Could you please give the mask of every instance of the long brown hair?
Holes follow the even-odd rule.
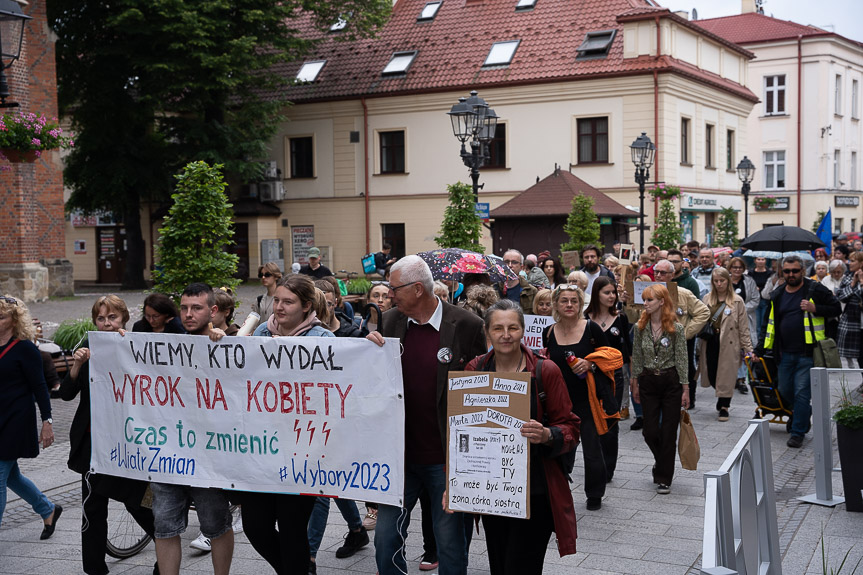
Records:
[[[661,311],[661,320],[663,332],[671,333],[675,333],[674,325],[676,318],[669,292],[665,286],[660,284],[656,284],[646,287],[641,297],[649,297],[653,299],[663,299],[663,304]],[[637,324],[640,331],[645,329],[650,320],[650,315],[644,310]]]

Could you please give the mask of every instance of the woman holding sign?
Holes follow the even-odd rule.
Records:
[[[641,402],[644,426],[642,432],[646,443],[654,455],[653,478],[658,494],[669,494],[675,466],[677,431],[680,421],[681,405],[684,409],[689,406],[687,349],[683,326],[677,322],[673,304],[667,289],[663,284],[654,284],[646,288],[642,294],[643,312],[635,327],[631,368],[631,387],[634,400]]]
[[[521,433],[530,442],[530,519],[524,519],[483,514],[482,521],[485,530],[491,575],[529,575],[542,573],[545,554],[551,533],[556,532],[560,557],[576,552],[576,520],[569,483],[557,457],[575,449],[579,435],[579,420],[571,411],[571,405],[561,371],[554,362],[540,358],[521,343],[525,325],[521,307],[513,301],[504,299],[491,306],[484,316],[486,336],[493,350],[472,360],[466,367],[466,371],[515,372],[528,372],[532,374],[530,405],[531,419],[522,426]],[[537,380],[541,381],[546,397],[540,400]]]
[[[73,355],[73,363],[60,386],[60,397],[67,402],[81,396],[70,430],[70,451],[68,465],[70,469],[82,475],[82,559],[84,572],[90,575],[100,575],[108,573],[105,557],[108,532],[108,508],[110,499],[122,502],[132,517],[152,537],[154,533],[154,518],[152,510],[141,505],[148,483],[121,477],[90,473],[91,447],[91,414],[89,361],[90,357],[89,343],[86,339]],[[104,332],[121,332],[131,316],[124,301],[115,294],[97,298],[91,310],[92,319],[98,330]]]
[[[309,573],[310,551],[307,529],[316,498],[308,496],[268,493],[243,493],[241,497],[243,526],[247,537],[254,548],[273,568],[277,574]],[[316,288],[310,275],[291,275],[280,278],[273,295],[273,314],[255,330],[254,335],[266,337],[297,337],[301,336],[334,337],[333,333],[324,327],[313,309],[317,297]]]

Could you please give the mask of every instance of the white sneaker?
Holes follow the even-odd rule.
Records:
[[[243,528],[242,517],[238,510],[237,515],[232,524],[232,529],[234,533],[243,533]]]
[[[197,538],[190,543],[190,547],[205,552],[211,552],[211,543],[210,538],[205,537],[201,532]]]

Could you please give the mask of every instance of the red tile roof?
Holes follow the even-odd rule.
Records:
[[[302,17],[295,23],[304,37],[324,39],[305,60],[327,59],[326,64],[315,82],[288,88],[288,97],[295,102],[302,102],[456,90],[480,89],[484,87],[568,81],[590,78],[665,72],[687,75],[699,81],[705,81],[750,101],[757,101],[757,97],[744,86],[716,76],[694,73],[689,67],[670,57],[624,59],[621,15],[634,19],[655,15],[687,22],[667,10],[653,7],[645,0],[539,0],[533,10],[515,11],[516,0],[488,0],[484,1],[445,0],[433,21],[416,22],[427,0],[397,0],[388,23],[380,29],[377,38],[337,42],[338,33],[322,34],[309,17]],[[587,32],[618,29],[607,58],[576,61],[577,51]],[[510,65],[487,68],[482,67],[493,42],[521,40]],[[380,74],[394,52],[418,50],[418,55],[405,75],[385,77]],[[303,62],[294,62],[279,67],[278,71],[290,79],[295,77]]]
[[[834,34],[813,26],[803,25],[779,19],[756,13],[746,13],[737,15],[696,21],[693,23],[714,34],[737,44],[747,44],[790,39],[801,35],[805,37],[812,36],[826,36]]]
[[[571,173],[563,170],[557,170],[550,175],[492,211],[489,216],[495,219],[531,216],[553,216],[568,215],[572,210],[571,201],[579,192],[594,199],[594,211],[597,215],[608,216],[637,216],[639,212],[631,211]]]

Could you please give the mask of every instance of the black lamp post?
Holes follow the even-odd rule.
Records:
[[[471,91],[469,98],[459,98],[459,102],[453,106],[449,112],[455,137],[461,142],[461,158],[470,171],[475,202],[478,202],[479,181],[480,169],[490,157],[487,144],[493,139],[495,135],[498,117],[485,100],[479,97],[476,91]],[[470,152],[466,147],[466,142],[470,140]]]
[[[19,103],[5,101],[9,96],[9,88],[4,71],[9,68],[20,55],[23,40],[24,26],[25,21],[33,18],[22,13],[18,2],[11,0],[0,0],[0,108],[17,107]]]
[[[736,168],[739,178],[742,183],[742,187],[741,192],[744,198],[744,219],[745,237],[749,237],[748,205],[750,189],[750,184],[754,177],[755,167],[745,155]]]
[[[632,160],[635,167],[635,181],[639,185],[640,207],[640,240],[639,249],[643,254],[644,248],[644,225],[645,212],[644,208],[645,192],[645,184],[648,180],[650,176],[649,171],[651,166],[653,165],[656,148],[644,131],[631,145]]]

